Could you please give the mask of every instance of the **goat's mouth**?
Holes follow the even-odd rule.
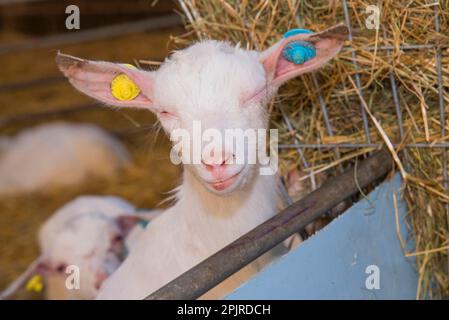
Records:
[[[225,190],[235,183],[242,171],[239,172],[225,179],[208,183],[213,189],[217,191],[221,191]]]

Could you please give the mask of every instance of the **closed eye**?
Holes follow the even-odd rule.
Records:
[[[66,270],[67,266],[67,265],[62,263],[56,266],[56,270],[58,273],[62,273]]]
[[[123,242],[124,239],[122,235],[116,235],[112,240],[113,243],[119,243]]]

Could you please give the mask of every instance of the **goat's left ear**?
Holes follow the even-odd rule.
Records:
[[[348,28],[343,24],[339,24],[319,33],[304,33],[282,39],[274,45],[265,51],[261,53],[260,58],[266,72],[267,76],[268,85],[278,88],[281,84],[290,79],[305,73],[313,71],[325,65],[331,59],[336,56],[341,49],[348,34]],[[315,57],[301,64],[296,64],[287,60],[284,56],[283,52],[286,46],[291,43],[298,40],[307,42],[311,44],[315,47],[316,53]]]
[[[141,70],[121,64],[102,61],[91,61],[68,55],[58,53],[56,57],[56,63],[61,72],[66,76],[72,85],[80,91],[89,96],[109,105],[123,107],[136,107],[152,109],[153,105],[152,101],[153,89],[153,73]]]

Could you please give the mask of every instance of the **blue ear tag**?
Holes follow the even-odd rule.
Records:
[[[295,64],[302,64],[312,59],[316,56],[316,48],[312,43],[305,41],[300,40],[296,40],[291,42],[286,45],[282,51],[282,54],[285,59]],[[283,36],[283,38],[287,38],[295,35],[302,34],[310,34],[314,32],[304,29],[293,29],[286,32]]]
[[[141,227],[145,229],[149,223],[150,221],[144,219],[140,219],[139,222],[138,222]]]
[[[144,229],[147,227],[150,222],[149,220],[144,218],[143,216],[140,220],[139,218],[138,224]],[[149,210],[147,209],[142,209],[138,208],[136,213],[139,214],[139,212],[145,212]]]

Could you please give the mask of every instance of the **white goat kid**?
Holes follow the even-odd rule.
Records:
[[[67,203],[53,214],[39,230],[39,243],[41,254],[19,278],[4,291],[0,293],[0,298],[6,299],[19,289],[30,276],[35,273],[40,274],[45,278],[46,292],[47,299],[94,299],[102,282],[117,269],[125,257],[128,251],[132,249],[145,227],[138,223],[153,220],[160,212],[159,210],[145,211],[137,213],[133,205],[118,197],[106,196],[81,196]],[[67,288],[66,281],[79,276],[79,283],[72,282],[73,288]],[[77,270],[66,269],[70,266],[77,266]]]
[[[107,104],[122,107],[138,107],[153,111],[168,134],[179,128],[186,130],[193,136],[193,122],[200,119],[202,129],[218,129],[221,133],[226,129],[268,129],[266,105],[282,83],[301,74],[315,70],[324,65],[340,51],[347,32],[345,25],[338,25],[321,33],[296,35],[280,41],[263,53],[234,47],[225,42],[213,41],[200,42],[174,54],[162,64],[157,71],[147,72],[108,62],[95,62],[61,54],[57,55],[57,63],[60,69],[78,90]],[[147,228],[133,251],[121,266],[103,285],[97,299],[142,299],[225,246],[276,214],[277,192],[277,178],[273,175],[259,175],[259,165],[246,162],[242,164],[230,163],[235,154],[233,150],[216,148],[209,154],[202,153],[201,164],[185,164],[182,184],[177,191],[177,202]],[[316,49],[316,57],[298,66],[283,57],[282,50],[288,42],[302,40],[312,43]],[[208,298],[222,297],[260,269],[262,264],[256,261],[222,283],[203,297]],[[111,92],[111,83],[119,74],[125,74],[139,87],[140,92],[134,99],[126,101],[116,99]]]
[[[0,139],[0,193],[9,194],[23,192],[34,192],[53,187],[63,187],[77,184],[82,182],[87,178],[94,176],[106,178],[112,176],[123,166],[129,162],[130,157],[124,146],[116,139],[97,126],[86,124],[50,123],[26,130],[13,137],[5,137]]]

